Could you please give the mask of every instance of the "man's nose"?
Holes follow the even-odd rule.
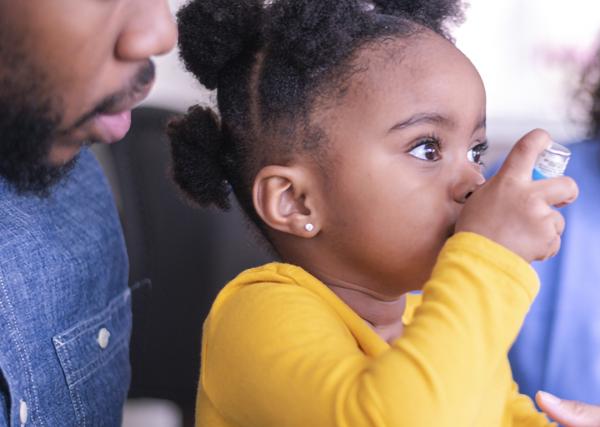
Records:
[[[133,0],[121,33],[117,42],[115,54],[119,59],[129,61],[138,61],[147,59],[153,56],[165,54],[173,49],[177,40],[177,28],[174,17],[170,10],[167,0]]]

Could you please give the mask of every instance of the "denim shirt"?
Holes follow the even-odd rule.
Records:
[[[579,199],[572,204],[560,210],[567,221],[560,251],[554,258],[534,265],[540,277],[541,289],[526,319],[521,332],[510,354],[514,375],[523,392],[532,396],[539,390],[545,390],[567,399],[574,399],[599,404],[600,397],[600,141],[588,141],[571,145],[572,155],[566,174],[574,178],[580,189]]]
[[[46,426],[51,427],[120,426],[123,406],[130,381],[129,346],[131,327],[130,293],[127,286],[128,265],[122,232],[110,190],[97,162],[91,152],[83,150],[76,166],[69,176],[53,189],[49,198],[16,195],[4,181],[0,180],[0,368],[3,379],[0,383],[0,426]]]

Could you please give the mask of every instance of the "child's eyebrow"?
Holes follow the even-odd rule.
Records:
[[[487,126],[487,117],[484,115],[482,119],[477,125],[474,130],[474,133],[480,129],[485,129]]]
[[[389,133],[395,131],[404,129],[408,127],[416,125],[425,123],[429,123],[438,124],[450,128],[454,126],[454,121],[444,116],[437,113],[419,113],[412,116],[408,119],[404,121],[398,123],[393,126],[388,132]],[[486,128],[486,116],[484,116],[480,122],[478,122],[474,129],[475,133],[477,130]]]
[[[447,127],[450,127],[454,126],[454,122],[450,119],[437,113],[419,113],[412,116],[408,119],[398,123],[391,127],[388,133],[395,131],[404,129],[408,127],[424,123],[437,124]]]

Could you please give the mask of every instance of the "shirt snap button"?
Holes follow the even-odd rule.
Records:
[[[101,328],[98,334],[97,341],[99,345],[102,349],[106,349],[109,343],[110,336],[110,332],[105,328]]]
[[[28,408],[26,402],[22,400],[20,400],[20,406],[19,411],[20,421],[22,425],[26,425],[28,418]]]

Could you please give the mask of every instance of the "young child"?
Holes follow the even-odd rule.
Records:
[[[528,399],[517,392],[506,354],[539,287],[529,261],[547,258],[557,252],[565,222],[553,206],[573,201],[578,187],[568,178],[531,182],[531,173],[536,156],[551,142],[546,132],[535,130],[516,145],[499,175],[484,185],[481,157],[486,148],[485,94],[481,78],[469,60],[449,41],[445,22],[460,20],[462,7],[459,1],[443,0],[361,2],[357,0],[291,0],[259,1],[193,0],[179,12],[181,55],[188,69],[208,88],[217,90],[219,117],[208,108],[196,107],[170,126],[175,178],[183,190],[201,206],[229,207],[229,188],[282,261],[243,272],[220,292],[205,323],[197,413],[198,426],[486,426],[537,426],[550,424]],[[408,292],[422,289],[422,297]]]

